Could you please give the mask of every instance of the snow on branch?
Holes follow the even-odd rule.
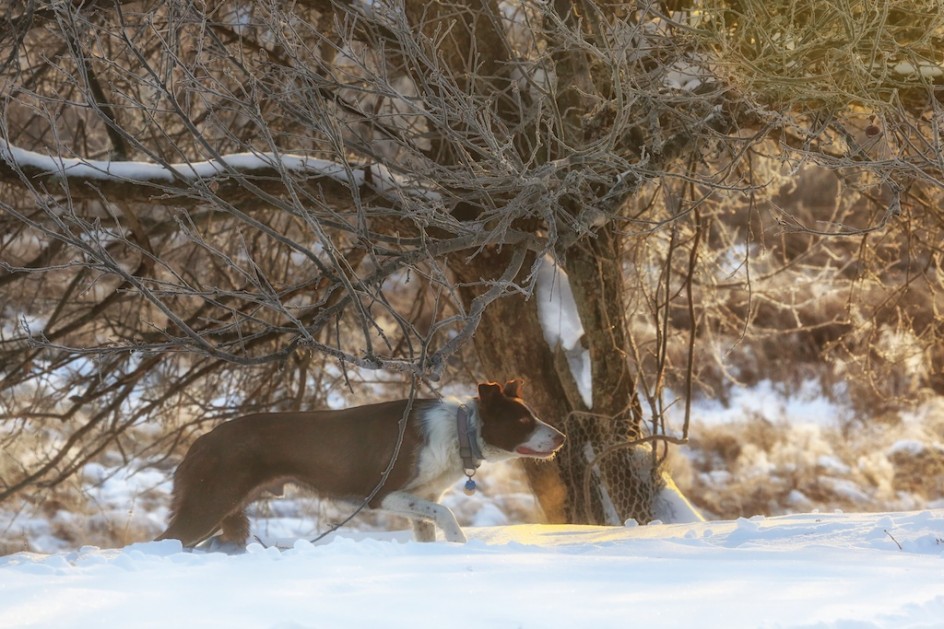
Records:
[[[536,271],[536,288],[537,306],[542,329],[546,341],[553,350],[559,346],[563,351],[579,393],[587,408],[593,408],[591,365],[589,351],[583,347],[581,343],[584,331],[567,274],[550,255],[545,255],[538,264]]]
[[[222,155],[217,158],[204,161],[159,164],[151,162],[94,160],[42,154],[15,146],[0,137],[0,179],[15,181],[20,178],[54,177],[77,183],[87,181],[128,185],[186,186],[218,177],[291,173],[341,184],[346,187],[366,188],[391,201],[400,202],[404,196],[438,202],[442,196],[429,186],[420,184],[411,178],[396,174],[383,164],[345,164],[304,155],[249,152]]]

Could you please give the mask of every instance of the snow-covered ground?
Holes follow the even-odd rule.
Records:
[[[406,533],[330,539],[317,546],[302,540],[285,550],[253,544],[245,555],[186,552],[174,541],[141,543],[115,550],[92,548],[49,554],[17,553],[0,558],[0,627],[452,627],[630,627],[944,627],[944,510],[885,514],[818,514],[637,527],[596,527],[529,525],[470,529],[468,544],[407,542]]]

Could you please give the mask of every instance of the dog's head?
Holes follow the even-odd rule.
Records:
[[[496,383],[483,383],[478,386],[478,410],[481,437],[489,451],[484,453],[488,459],[517,457],[550,458],[563,446],[565,438],[564,434],[538,418],[520,397],[522,380],[510,380],[503,386]]]

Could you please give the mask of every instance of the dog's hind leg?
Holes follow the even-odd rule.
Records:
[[[171,521],[166,531],[156,539],[178,539],[187,547],[192,547],[212,536],[222,525],[225,541],[244,544],[250,532],[248,522],[241,507],[248,497],[250,492],[245,482],[241,483],[236,478],[232,481],[210,482],[192,482],[185,476],[175,479],[174,496]]]
[[[212,437],[215,433],[211,432],[196,441],[175,472],[171,523],[166,531],[156,539],[179,539],[186,547],[193,547],[211,536],[222,526],[224,541],[245,545],[249,532],[248,521],[243,513],[243,507],[251,498],[257,487],[264,484],[252,467],[246,464],[239,450],[223,450]]]
[[[168,528],[155,540],[174,539],[180,540],[184,547],[193,547],[212,535],[219,527],[221,518],[219,514],[196,507],[189,508],[185,505],[181,505],[175,510]]]
[[[422,499],[405,492],[397,491],[388,495],[381,501],[380,508],[385,511],[407,517],[414,521],[414,533],[417,537],[417,541],[433,541],[435,532],[431,528],[432,523],[439,527],[443,532],[447,541],[463,543],[467,541],[453,513],[446,507],[437,503]]]

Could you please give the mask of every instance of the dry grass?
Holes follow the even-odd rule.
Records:
[[[726,519],[756,515],[770,515],[817,510],[876,511],[917,509],[944,503],[944,422],[941,418],[944,401],[940,398],[921,406],[916,413],[902,412],[893,421],[850,424],[846,426],[789,422],[786,418],[771,420],[748,416],[730,423],[698,426],[688,447],[669,461],[678,483],[691,501],[713,517]]]

